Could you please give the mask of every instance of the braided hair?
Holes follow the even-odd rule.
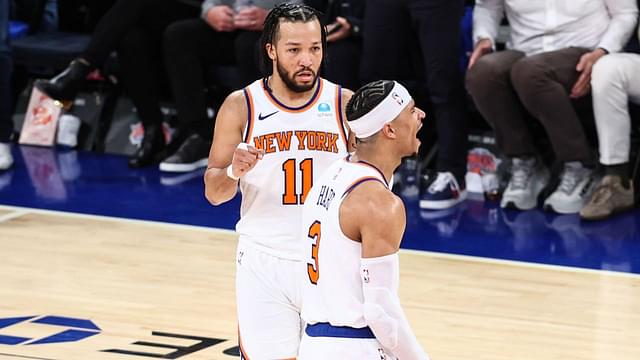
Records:
[[[286,3],[282,3],[273,8],[266,17],[263,30],[260,41],[261,51],[260,53],[262,70],[265,75],[270,75],[273,69],[272,65],[272,61],[269,56],[266,49],[266,45],[270,44],[274,45],[278,39],[279,26],[281,21],[290,22],[301,22],[305,23],[317,20],[320,23],[323,54],[323,61],[326,56],[327,42],[327,35],[322,13],[309,6],[297,4]]]

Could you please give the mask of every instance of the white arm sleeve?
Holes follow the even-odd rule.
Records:
[[[398,295],[399,279],[399,268],[398,253],[387,256],[361,259],[361,275],[363,284],[364,302],[364,316],[368,326],[370,327],[377,339],[383,346],[400,360],[429,360],[428,356],[421,347],[413,333],[402,309]]]

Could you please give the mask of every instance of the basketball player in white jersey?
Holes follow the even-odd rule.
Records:
[[[213,142],[205,175],[206,197],[215,206],[234,198],[239,184],[242,195],[241,217],[235,229],[240,234],[237,255],[236,294],[241,356],[247,359],[291,359],[296,358],[302,329],[300,315],[302,280],[299,275],[306,265],[302,255],[303,239],[299,239],[302,206],[313,183],[332,162],[347,155],[347,140],[343,107],[353,93],[318,77],[326,43],[326,33],[319,16],[312,8],[301,5],[284,4],[274,8],[266,19],[261,43],[264,56],[272,75],[254,82],[242,90],[232,93],[224,102],[217,117]]]
[[[306,279],[303,296],[302,318],[307,324],[301,343],[298,360],[338,359],[379,360],[392,359],[408,360],[429,359],[416,339],[402,310],[398,296],[399,276],[398,252],[406,222],[403,201],[389,190],[389,185],[393,172],[400,164],[403,157],[415,154],[421,144],[416,136],[426,114],[418,108],[405,88],[395,81],[376,81],[358,90],[349,101],[346,111],[349,126],[356,137],[357,148],[354,154],[337,161],[316,181],[303,207],[302,238],[306,238],[307,268],[303,274]]]

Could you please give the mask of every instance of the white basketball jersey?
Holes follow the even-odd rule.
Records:
[[[300,316],[306,323],[311,324],[327,322],[335,326],[345,326],[359,328],[366,326],[363,313],[363,292],[360,274],[361,254],[362,248],[361,243],[350,239],[343,233],[340,224],[339,213],[342,201],[351,190],[366,181],[378,181],[389,187],[383,175],[376,167],[364,162],[352,162],[344,159],[333,164],[315,184],[303,208],[303,215],[301,237],[305,237],[305,260],[307,264],[307,279],[303,288],[303,303]]]
[[[263,159],[259,160],[254,168],[240,179],[240,189],[242,193],[241,218],[236,227],[241,241],[257,246],[263,251],[285,259],[302,260],[301,251],[304,239],[299,238],[302,205],[315,181],[331,163],[347,155],[347,138],[342,117],[341,87],[318,77],[319,84],[314,94],[306,105],[296,108],[287,107],[275,98],[264,79],[256,81],[244,89],[245,98],[249,109],[244,141],[265,151]]]

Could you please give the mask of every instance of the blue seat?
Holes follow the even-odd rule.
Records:
[[[26,23],[19,21],[10,21],[9,24],[9,35],[10,39],[16,39],[24,36],[28,34],[29,29],[29,25]]]

